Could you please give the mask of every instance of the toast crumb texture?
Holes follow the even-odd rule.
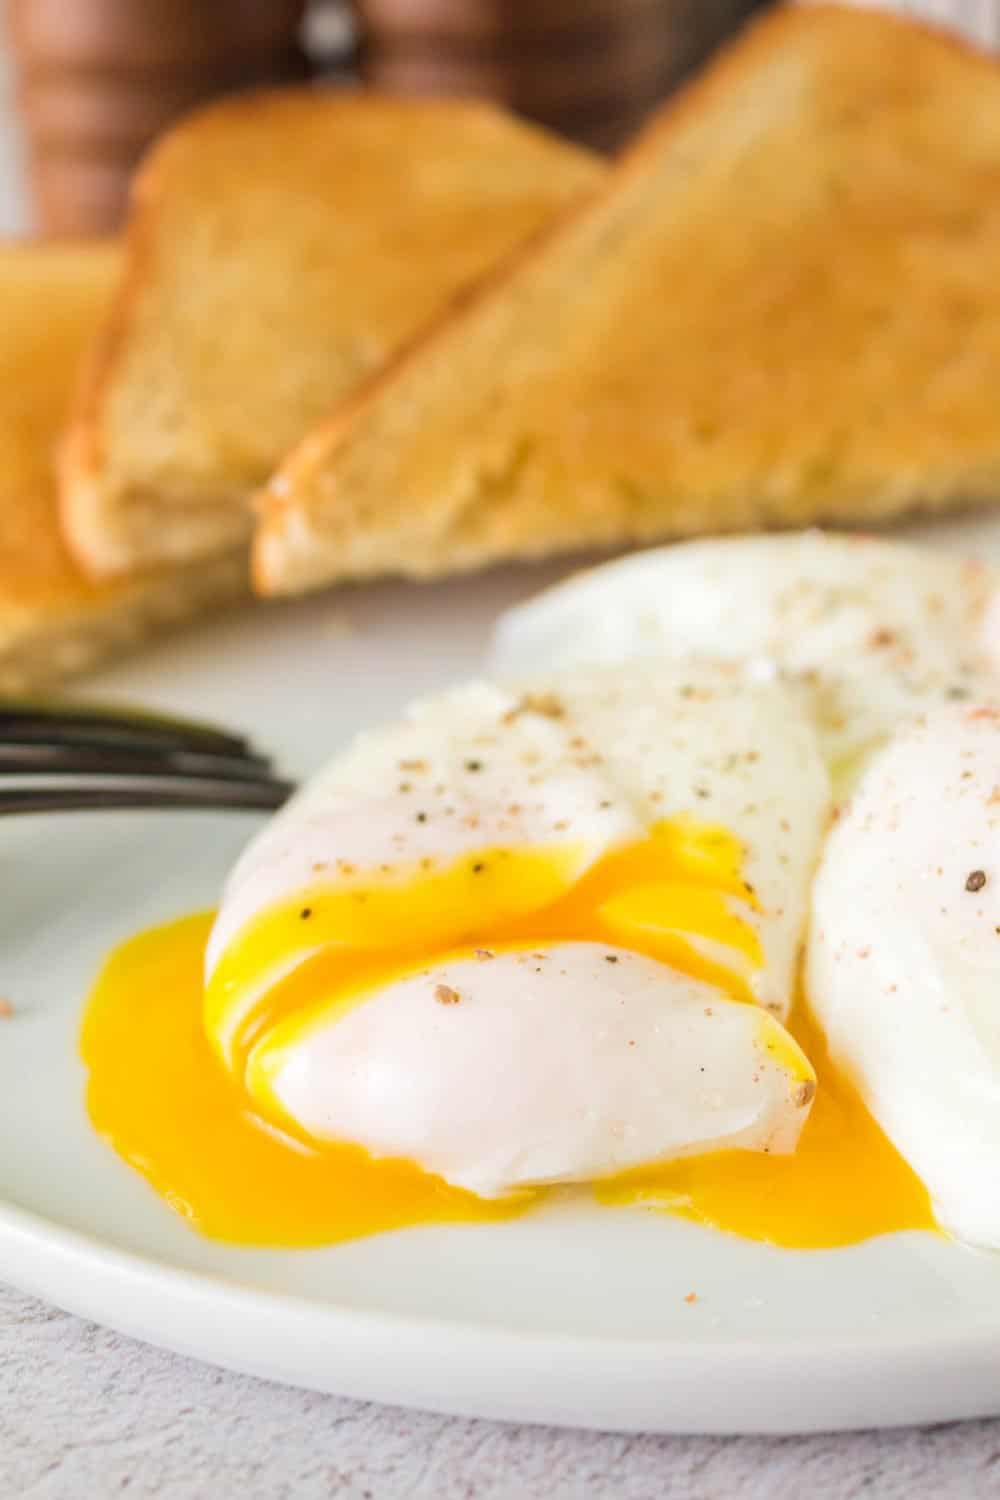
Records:
[[[86,670],[148,638],[153,632],[246,591],[244,556],[230,555],[180,572],[167,570],[107,586],[94,586],[81,575],[60,536],[54,457],[83,352],[103,317],[121,266],[120,252],[114,244],[34,244],[25,242],[0,245],[0,445],[4,458],[0,482],[0,694],[33,691]]]
[[[588,545],[823,522],[872,524],[916,510],[941,510],[1000,499],[1000,68],[985,56],[935,30],[870,11],[820,6],[777,8],[738,37],[699,78],[656,115],[596,195],[531,244],[504,275],[436,326],[297,448],[261,497],[253,567],[263,592],[296,592],[337,578],[390,572],[429,575]]]
[[[485,271],[557,211],[597,184],[604,170],[596,157],[483,103],[413,100],[302,89],[245,94],[196,113],[163,138],[141,170],[134,189],[124,280],[79,399],[62,466],[64,522],[72,547],[89,571],[102,575],[150,561],[210,553],[245,538],[250,530],[249,497],[286,453],[361,377],[378,365],[465,284]]]

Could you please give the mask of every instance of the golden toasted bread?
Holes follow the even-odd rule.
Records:
[[[139,174],[134,193],[125,278],[69,434],[62,467],[64,528],[79,559],[96,575],[154,561],[211,553],[249,534],[248,498],[289,448],[349,389],[463,286],[601,178],[598,159],[487,104],[379,98],[371,95],[292,90],[241,96],[196,114],[165,137]]]
[[[1000,69],[984,56],[932,30],[872,11],[780,6],[737,38],[708,70],[657,115],[594,197],[533,242],[467,304],[442,320],[293,452],[261,499],[254,576],[265,593],[299,591],[335,578],[390,572],[426,575],[591,544],[815,522],[861,522],[1000,498]]]
[[[121,262],[116,245],[51,243],[0,245],[0,556],[0,692],[29,691],[92,666],[114,652],[137,643],[156,628],[244,590],[245,556],[226,557],[180,571],[169,570],[100,587],[85,580],[72,560],[60,535],[54,456],[82,353],[105,313]]]

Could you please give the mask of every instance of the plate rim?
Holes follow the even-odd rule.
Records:
[[[389,1312],[240,1284],[217,1272],[182,1267],[66,1226],[7,1200],[0,1200],[0,1275],[22,1290],[140,1341],[247,1375],[339,1395],[463,1417],[629,1432],[786,1435],[962,1420],[1000,1412],[1000,1343],[998,1319],[956,1336],[857,1334],[840,1337],[693,1340],[506,1328],[471,1319]],[[287,1348],[282,1352],[267,1342],[280,1325]],[[875,1409],[869,1391],[876,1381],[883,1389]],[[776,1404],[771,1388],[778,1378],[785,1399]]]

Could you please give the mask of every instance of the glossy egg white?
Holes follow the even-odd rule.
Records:
[[[251,1055],[248,1083],[255,1098],[269,1098],[316,1141],[360,1141],[376,1156],[405,1158],[486,1198],[526,1187],[598,1179],[664,1159],[724,1148],[786,1153],[794,1149],[816,1088],[812,1066],[776,1020],[759,1007],[726,1000],[711,988],[641,955],[601,945],[576,943],[434,963],[388,985],[347,1012],[294,1038],[265,1040]]]
[[[807,966],[807,992],[836,1059],[857,1083],[871,1112],[926,1185],[942,1224],[963,1240],[1000,1249],[1000,713],[986,705],[956,705],[929,712],[923,721],[903,729],[874,759],[827,841],[815,884]]]
[[[991,697],[1000,663],[1000,596],[997,573],[985,565],[910,545],[867,537],[811,532],[698,541],[644,551],[575,576],[501,617],[494,638],[491,665],[499,672],[545,672],[588,664],[676,658],[738,662],[751,681],[779,676],[799,694],[838,776],[850,778],[855,762],[930,701]]]

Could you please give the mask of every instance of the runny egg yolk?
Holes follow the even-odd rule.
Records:
[[[233,1243],[318,1246],[413,1224],[497,1220],[523,1211],[553,1190],[485,1201],[401,1161],[375,1160],[355,1145],[313,1147],[282,1119],[265,1120],[247,1074],[255,1040],[355,1003],[400,972],[458,947],[532,946],[578,940],[615,943],[669,964],[739,1000],[749,1000],[747,975],[764,960],[751,915],[757,900],[742,878],[742,848],[727,831],[678,820],[659,824],[645,840],[606,855],[575,883],[568,879],[572,850],[486,850],[446,868],[317,887],[255,920],[222,958],[205,996],[201,971],[212,917],[199,914],[123,943],[108,959],[88,1003],[80,1042],[88,1077],[87,1108],[96,1131],[172,1205],[204,1233]],[[788,1027],[817,1070],[818,1093],[797,1150],[790,1158],[731,1150],[641,1169],[595,1186],[600,1202],[659,1208],[754,1239],[800,1248],[841,1245],[893,1230],[934,1227],[928,1195],[827,1057],[823,1040],[800,999]],[[303,954],[305,960],[250,1007],[239,1008],[240,991],[257,976]]]

